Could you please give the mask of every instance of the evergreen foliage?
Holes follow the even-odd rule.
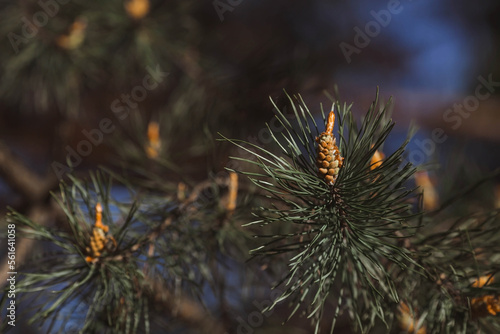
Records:
[[[240,149],[241,156],[234,156],[230,174],[209,175],[208,181],[198,183],[185,177],[170,153],[166,134],[158,138],[162,144],[153,157],[146,148],[153,138],[144,132],[145,122],[140,119],[131,123],[130,132],[120,132],[110,145],[125,145],[133,150],[118,149],[120,172],[104,169],[85,179],[71,175],[60,186],[60,193],[54,195],[65,217],[65,223],[57,228],[44,226],[12,210],[6,220],[15,224],[20,236],[38,240],[42,253],[36,255],[21,269],[16,288],[23,315],[49,332],[62,332],[76,322],[80,333],[145,333],[176,328],[175,322],[169,325],[162,322],[164,309],[175,309],[177,295],[188,296],[192,301],[203,300],[207,286],[217,295],[224,296],[219,269],[232,259],[242,262],[251,246],[252,260],[246,265],[253,276],[259,275],[255,264],[264,263],[275,278],[274,288],[282,292],[263,312],[267,312],[286,302],[290,309],[288,319],[297,314],[310,319],[315,333],[319,333],[327,322],[334,333],[339,316],[348,315],[353,330],[364,334],[385,328],[384,332],[455,333],[497,332],[500,326],[494,315],[500,312],[500,304],[495,276],[500,268],[497,240],[500,211],[487,204],[480,208],[464,205],[468,196],[493,190],[488,183],[499,171],[475,181],[461,190],[447,185],[449,194],[432,210],[421,210],[431,189],[419,180],[421,169],[406,162],[406,147],[413,132],[412,128],[401,146],[380,160],[384,144],[395,124],[390,118],[391,102],[380,106],[377,97],[361,120],[357,121],[350,106],[335,99],[332,107],[337,123],[333,131],[342,161],[336,181],[330,183],[318,170],[318,136],[333,126],[321,106],[322,122],[318,122],[300,95],[288,97],[289,107],[280,108],[273,101],[277,123],[268,127],[274,143],[268,149],[256,144],[222,137]],[[198,319],[198,326],[223,331],[215,322],[205,323]],[[102,205],[102,227],[97,230],[97,202]],[[96,238],[103,241],[97,256],[92,242]],[[113,191],[118,188],[130,195],[116,199]],[[256,243],[248,239],[247,230],[256,233]],[[0,305],[5,308],[9,300],[4,292]],[[236,172],[246,177],[250,183],[236,176]]]
[[[381,160],[381,151],[395,123],[390,119],[391,103],[380,105],[377,97],[361,120],[357,121],[350,106],[335,99],[332,108],[338,122],[333,131],[342,161],[336,181],[328,182],[318,170],[318,136],[333,126],[321,106],[322,122],[318,122],[300,95],[287,98],[291,107],[279,108],[273,101],[278,126],[268,127],[275,145],[268,149],[256,144],[222,137],[247,154],[233,157],[237,167],[225,174],[211,175],[206,182],[198,183],[182,176],[182,170],[171,157],[166,134],[157,139],[162,143],[153,157],[146,148],[153,138],[144,132],[145,121],[131,122],[131,132],[120,132],[110,145],[125,145],[133,150],[115,149],[121,159],[121,172],[106,169],[90,174],[89,180],[72,176],[60,185],[60,193],[54,195],[65,217],[64,226],[46,227],[12,210],[6,220],[15,224],[20,236],[38,240],[43,252],[34,256],[21,270],[16,287],[23,314],[33,323],[51,332],[62,332],[74,322],[81,333],[142,333],[175,328],[175,323],[166,326],[160,319],[164,316],[158,304],[174,309],[177,294],[187,296],[192,300],[202,300],[207,286],[217,295],[224,295],[219,271],[230,259],[243,260],[250,246],[252,259],[247,265],[249,271],[259,275],[254,264],[265,263],[276,280],[274,287],[282,292],[263,312],[267,312],[286,302],[290,308],[288,320],[296,314],[309,318],[317,334],[327,321],[331,332],[335,332],[338,316],[347,315],[355,332],[366,333],[385,328],[384,332],[396,332],[400,329],[417,333],[475,333],[479,330],[494,332],[500,329],[499,323],[492,316],[500,312],[497,283],[494,278],[500,267],[497,250],[499,211],[486,204],[480,209],[462,204],[470,194],[492,190],[488,183],[498,172],[471,183],[461,191],[449,186],[450,195],[432,210],[421,211],[430,188],[419,189],[417,168],[406,162],[406,147],[414,130],[399,147]],[[102,204],[102,228],[97,229],[97,203]],[[240,224],[256,234],[256,244],[248,239]],[[113,192],[117,187],[130,195],[117,201]],[[93,250],[92,238],[102,241],[98,256]],[[221,331],[216,321],[203,325],[197,325]],[[4,292],[0,305],[5,308],[9,300]],[[236,176],[236,172],[247,177],[250,183]]]
[[[264,226],[270,224],[283,226],[284,234],[259,235],[267,242],[252,251],[254,255],[283,257],[283,253],[291,253],[289,261],[289,272],[278,284],[286,285],[286,290],[274,304],[289,298],[293,315],[303,303],[307,303],[307,317],[314,319],[317,331],[327,297],[341,285],[342,289],[334,294],[338,301],[333,322],[344,304],[362,332],[373,326],[376,318],[386,321],[384,306],[388,301],[399,302],[399,296],[388,268],[393,265],[403,268],[415,263],[410,251],[399,245],[398,240],[412,228],[410,220],[419,214],[411,200],[415,197],[414,189],[408,188],[407,181],[415,171],[414,167],[404,162],[404,152],[409,138],[377,168],[370,168],[375,151],[381,148],[394,125],[388,116],[390,103],[379,108],[377,98],[360,123],[356,123],[350,107],[335,100],[333,107],[339,121],[338,133],[340,154],[344,157],[344,163],[334,184],[330,185],[317,176],[316,157],[316,138],[322,130],[300,96],[290,98],[293,114],[286,115],[275,106],[278,120],[285,130],[281,133],[274,133],[272,137],[281,150],[281,156],[260,147],[246,143],[232,142],[241,147],[252,146],[246,149],[255,155],[256,159],[236,159],[259,166],[261,172],[242,172],[255,184],[269,193],[270,206],[262,207],[256,214],[258,219],[248,225]],[[322,108],[323,118],[326,122],[325,114]]]

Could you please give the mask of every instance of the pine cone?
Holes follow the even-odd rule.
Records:
[[[333,110],[329,116],[326,131],[321,133],[319,137],[315,138],[318,143],[316,163],[319,169],[318,175],[324,178],[328,184],[333,185],[343,164],[343,159],[336,144],[336,139],[333,134],[333,129],[335,117]]]

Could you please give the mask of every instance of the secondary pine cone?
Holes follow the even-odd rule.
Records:
[[[324,178],[328,184],[333,185],[337,178],[339,171],[343,164],[343,159],[340,155],[335,136],[333,134],[333,130],[335,118],[333,110],[329,115],[325,132],[323,132],[315,139],[318,143],[316,164],[319,169],[319,176]]]

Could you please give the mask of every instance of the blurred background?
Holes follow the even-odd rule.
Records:
[[[421,128],[410,146],[409,160],[417,164],[438,161],[446,168],[458,161],[476,166],[481,173],[498,168],[500,158],[500,4],[493,0],[477,2],[416,0],[304,1],[220,0],[200,1],[110,0],[102,3],[81,1],[2,1],[0,7],[1,50],[0,56],[0,212],[9,206],[35,217],[44,216],[43,206],[49,201],[48,191],[57,189],[58,180],[71,169],[81,174],[100,165],[116,167],[123,163],[136,165],[147,164],[137,150],[148,140],[147,129],[150,122],[159,122],[163,158],[184,169],[182,178],[166,169],[162,177],[204,180],[208,173],[217,173],[226,166],[231,150],[228,145],[216,141],[219,132],[228,137],[253,141],[264,147],[268,142],[261,131],[274,115],[269,96],[279,105],[286,105],[285,92],[302,95],[313,113],[319,114],[321,102],[328,110],[330,103],[322,91],[333,93],[336,85],[343,101],[354,104],[354,110],[360,115],[367,110],[379,86],[381,101],[394,100],[393,116],[398,126],[393,133],[394,147],[403,139],[412,120]],[[278,327],[284,316],[274,314],[265,320]],[[90,141],[88,133],[95,133],[91,148],[81,146],[82,139]],[[309,328],[299,329],[300,318],[292,327],[295,333],[306,333]],[[460,153],[464,160],[452,160],[450,152]],[[246,317],[248,312],[241,310],[231,317]]]

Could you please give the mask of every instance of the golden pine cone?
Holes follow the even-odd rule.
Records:
[[[319,170],[318,175],[324,178],[328,184],[333,185],[343,164],[343,159],[336,144],[336,139],[333,134],[335,118],[334,110],[329,114],[325,132],[322,132],[316,139],[318,144],[317,149],[317,156],[316,163]]]
[[[318,144],[317,151],[317,158],[316,163],[319,169],[319,176],[323,177],[327,183],[332,185],[335,181],[339,172],[339,171],[343,164],[343,159],[340,155],[339,149],[336,144],[336,138],[332,134],[322,133],[317,139]]]

